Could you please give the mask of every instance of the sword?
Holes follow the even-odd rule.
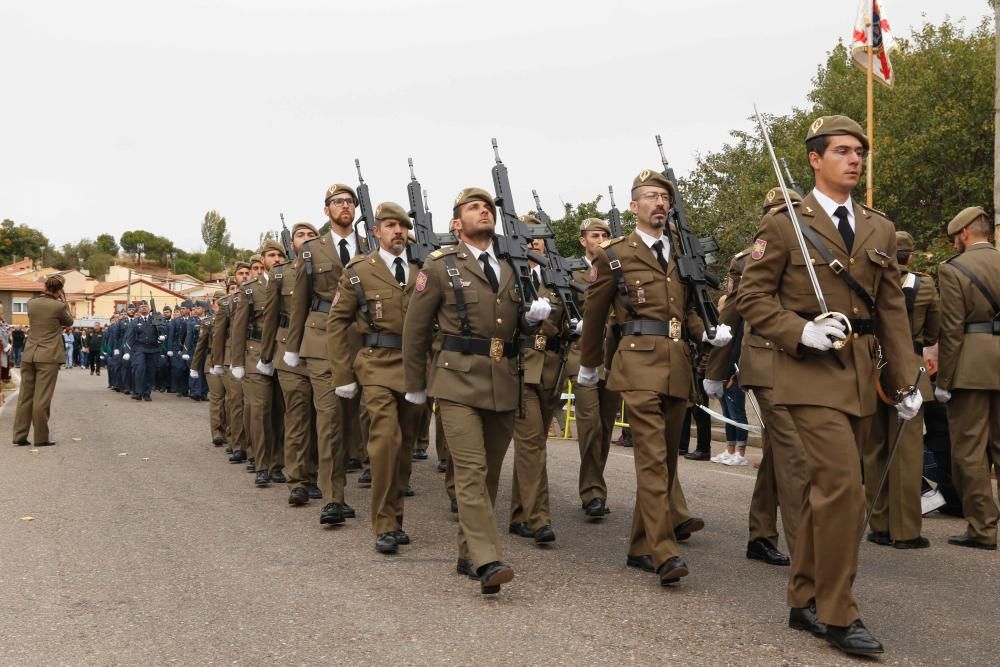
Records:
[[[759,434],[762,432],[762,428],[754,425],[741,423],[735,420],[729,418],[721,414],[702,404],[697,404],[697,407],[715,419],[722,422],[753,433]]]
[[[754,112],[765,144],[768,150],[772,165],[782,193],[797,241],[804,258],[806,258],[805,266],[812,286],[820,308],[820,313],[813,321],[831,318],[841,321],[845,327],[845,338],[841,340],[833,340],[832,345],[834,349],[842,349],[851,339],[852,330],[849,318],[842,313],[830,311],[828,307],[814,268],[811,261],[807,261],[811,258],[806,241],[800,228],[798,219],[792,203],[786,183],[767,130],[755,103]]]
[[[744,391],[750,405],[761,426],[761,431],[766,430],[766,428],[759,405],[752,389],[746,388]],[[739,365],[734,365],[737,376],[739,373]]]

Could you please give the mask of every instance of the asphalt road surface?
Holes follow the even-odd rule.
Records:
[[[681,550],[693,573],[675,588],[662,588],[654,576],[624,566],[635,481],[631,451],[614,446],[607,469],[612,513],[602,524],[585,523],[576,492],[578,454],[575,441],[550,440],[549,477],[556,545],[544,549],[507,533],[510,453],[498,503],[505,559],[514,565],[517,578],[495,598],[482,598],[477,583],[456,574],[455,522],[433,461],[415,462],[405,525],[414,542],[391,558],[375,553],[368,515],[369,492],[348,479],[348,499],[360,515],[339,530],[318,525],[319,503],[291,509],[284,486],[256,490],[243,467],[228,464],[221,448],[211,447],[205,404],[154,392],[153,403],[138,403],[105,389],[105,381],[82,370],[63,370],[52,411],[53,448],[0,446],[0,522],[0,665],[435,664],[670,664],[713,665],[848,664],[855,662],[807,634],[786,628],[785,569],[746,559],[747,511],[755,470],[682,460],[680,472],[692,511],[708,522]],[[924,520],[931,549],[907,552],[864,543],[856,586],[865,622],[886,647],[883,664],[996,664],[1000,644],[995,625],[1000,576],[998,554],[947,546],[946,537],[963,529],[958,519],[935,515]],[[16,395],[0,413],[0,431],[10,435]]]

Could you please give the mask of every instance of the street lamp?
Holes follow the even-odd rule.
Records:
[[[144,243],[139,242],[136,246],[137,254],[137,258],[138,268],[142,269],[141,268],[141,258],[142,254],[145,250]]]

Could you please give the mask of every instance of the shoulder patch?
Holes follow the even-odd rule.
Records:
[[[860,204],[862,209],[870,211],[879,215],[887,219],[889,218],[886,213],[882,211],[866,205]]]
[[[427,274],[422,271],[420,271],[416,279],[415,286],[415,290],[418,292],[422,292],[426,288],[428,280]]]
[[[433,260],[437,260],[446,255],[453,254],[457,253],[459,247],[455,246],[449,246],[433,251],[427,256]]]
[[[346,266],[351,267],[368,259],[369,259],[369,255],[357,255],[350,260]]]
[[[609,239],[601,243],[599,247],[606,248],[621,242],[625,240],[624,236],[620,237]]]
[[[750,255],[753,260],[759,260],[763,258],[766,250],[767,241],[763,239],[757,239],[753,244]]]

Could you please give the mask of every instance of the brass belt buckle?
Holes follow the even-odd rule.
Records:
[[[675,340],[679,340],[681,336],[681,325],[680,321],[676,318],[672,318],[669,322],[669,329],[668,334],[670,338]]]
[[[496,362],[500,362],[504,356],[504,340],[497,338],[492,338],[490,341],[490,357]]]
[[[547,336],[539,334],[534,336],[534,350],[543,352],[546,350],[547,342]]]

